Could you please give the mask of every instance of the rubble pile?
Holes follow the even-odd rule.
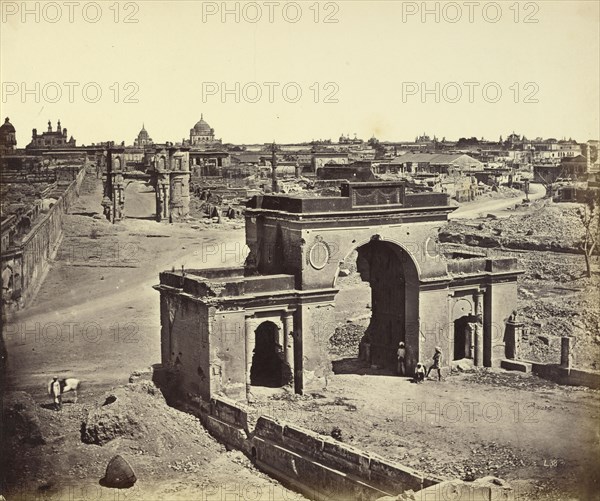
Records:
[[[473,250],[473,246],[479,247],[477,252],[487,256],[516,257],[524,273],[518,278],[518,310],[525,327],[525,334],[521,344],[520,358],[543,363],[558,363],[560,359],[560,336],[574,336],[574,366],[578,368],[600,370],[600,314],[597,307],[599,298],[598,287],[597,260],[592,261],[593,277],[587,278],[584,257],[579,249],[583,227],[574,204],[563,205],[555,204],[548,200],[538,200],[526,211],[519,211],[505,219],[489,219],[482,221],[452,221],[440,232],[441,246],[447,255],[458,250]]]
[[[329,352],[334,355],[342,355],[355,356],[358,352],[360,342],[366,329],[365,325],[356,324],[350,322],[336,327],[334,335],[329,339]]]
[[[196,417],[181,412],[167,406],[160,390],[149,381],[139,381],[110,391],[101,398],[82,424],[81,438],[84,443],[100,445],[104,445],[116,439],[135,440],[137,449],[145,453],[160,455],[174,447],[185,446],[191,443],[200,443],[210,440],[206,432]]]
[[[441,230],[439,236],[441,242],[445,242],[490,248],[519,249],[564,252],[578,252],[581,247],[581,239],[584,229],[575,207],[556,205],[547,200],[533,202],[527,213],[520,212],[506,218],[488,219],[476,224],[458,220],[454,220]]]

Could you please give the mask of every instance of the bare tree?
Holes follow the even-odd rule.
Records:
[[[585,257],[587,277],[591,279],[591,260],[598,245],[600,238],[600,210],[598,202],[594,196],[590,196],[586,201],[583,207],[579,209],[578,214],[584,226],[585,233],[582,237],[582,245]]]

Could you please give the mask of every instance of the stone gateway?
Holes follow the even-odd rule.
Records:
[[[516,305],[518,269],[516,259],[461,253],[443,254],[437,243],[437,233],[453,209],[447,195],[442,193],[407,193],[403,182],[344,183],[340,196],[311,198],[279,195],[255,196],[246,204],[246,242],[250,250],[244,268],[193,270],[161,273],[157,288],[161,298],[161,351],[163,367],[174,370],[180,389],[188,396],[208,399],[219,393],[235,398],[251,397],[252,386],[289,386],[300,394],[317,383],[332,370],[326,348],[336,326],[333,315],[337,291],[336,282],[342,263],[353,251],[357,251],[357,270],[362,280],[370,284],[372,296],[372,317],[360,347],[360,356],[369,363],[396,371],[396,353],[399,342],[406,343],[406,374],[413,374],[418,362],[428,362],[436,346],[442,347],[444,366],[457,359],[470,358],[475,366],[498,367],[506,355],[507,323]]]

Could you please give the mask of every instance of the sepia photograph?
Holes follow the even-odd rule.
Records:
[[[199,0],[0,0],[0,215],[1,219],[0,456],[0,501],[600,501],[600,2],[593,0],[404,1],[394,0],[203,1]]]

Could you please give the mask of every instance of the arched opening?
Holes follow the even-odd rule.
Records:
[[[466,358],[470,359],[474,359],[475,335],[477,318],[471,315],[465,315],[454,321],[454,360],[461,360]]]
[[[282,347],[279,343],[279,328],[272,322],[266,321],[261,323],[255,332],[255,346],[250,374],[251,385],[255,386],[276,387],[282,387],[283,366]]]
[[[154,220],[156,211],[156,198],[155,191],[151,184],[145,181],[144,180],[130,180],[125,187],[124,194],[124,215],[129,218]]]
[[[398,347],[400,342],[404,342],[406,347],[404,363],[406,374],[411,374],[419,358],[418,297],[419,284],[417,268],[409,254],[397,245],[374,236],[369,242],[358,247],[344,263],[339,282],[341,290],[336,299],[336,319],[338,323],[335,334],[330,340],[330,348],[334,357],[351,355],[348,350],[338,351],[337,346],[356,347],[358,357],[333,360],[333,370],[337,373],[367,373],[396,375],[398,371]],[[353,256],[356,264],[351,262]]]

